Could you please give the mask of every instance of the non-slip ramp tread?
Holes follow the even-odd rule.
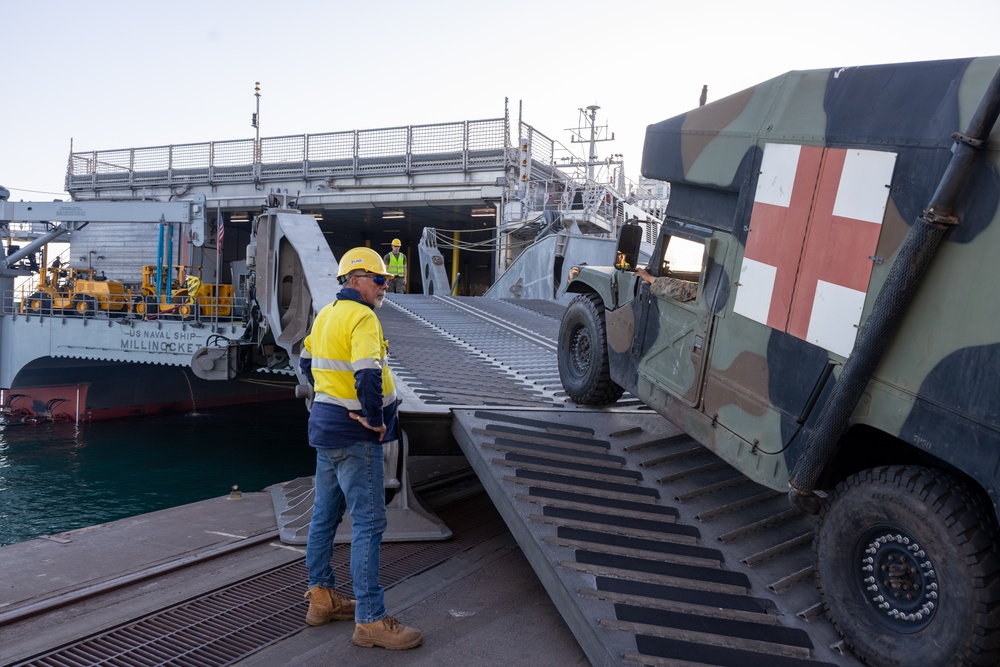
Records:
[[[622,470],[609,461],[603,466],[576,462],[522,454],[509,451],[503,459],[508,464],[520,464],[524,467],[532,466],[536,469],[550,468],[562,472],[597,475],[601,478],[610,479],[617,478],[631,480],[640,480],[642,475],[634,471]]]
[[[575,551],[576,562],[580,563],[634,571],[638,574],[649,574],[700,581],[716,584],[720,584],[737,588],[749,589],[749,582],[746,576],[740,573],[714,568],[683,565],[667,562],[623,556],[619,556],[588,550],[579,549]]]
[[[632,501],[550,489],[531,487],[527,495],[541,501],[545,499],[571,501],[612,509],[633,511],[672,517],[678,517],[678,512],[674,508],[648,503]]]
[[[587,460],[600,461],[610,465],[623,465],[626,460],[622,457],[605,454],[594,451],[588,451],[578,447],[573,449],[542,444],[530,441],[495,438],[492,443],[484,443],[490,447],[502,451],[543,454],[562,460]]]
[[[595,580],[597,591],[622,593],[628,595],[639,596],[733,610],[764,614],[774,609],[774,605],[769,601],[744,595],[704,591],[638,581],[599,576]]]
[[[686,536],[696,538],[700,535],[696,527],[684,525],[678,525],[674,522],[669,522],[653,519],[646,519],[557,507],[548,506],[543,509],[543,516],[548,517],[598,525],[605,525],[622,529]]]
[[[836,663],[820,662],[807,658],[801,658],[769,654],[764,662],[761,662],[761,653],[747,650],[654,636],[638,634],[636,640],[638,656],[625,656],[632,660],[638,660],[643,664],[650,664],[643,659],[647,656],[655,656],[680,661],[663,664],[686,664],[709,665],[723,667],[748,667],[752,665],[765,665],[769,667],[816,667],[820,665],[832,665]]]
[[[526,482],[534,480],[561,484],[576,487],[590,488],[596,490],[602,490],[642,497],[659,498],[659,494],[656,490],[615,482],[609,482],[565,475],[522,469],[517,469],[516,478]]]
[[[694,632],[746,639],[808,649],[813,645],[803,630],[730,619],[688,614],[665,610],[647,608],[625,604],[615,604],[616,619],[623,621],[667,627]]]
[[[647,552],[656,552],[721,563],[725,561],[720,551],[700,546],[668,542],[617,534],[611,534],[599,531],[560,526],[557,530],[558,537],[565,540],[574,540],[578,542],[587,542],[593,545],[602,545]]]
[[[521,412],[473,409],[455,411],[452,432],[565,620],[593,664],[810,666],[814,665],[859,665],[857,661],[815,641],[813,629],[797,609],[788,609],[761,578],[740,558],[755,562],[772,553],[755,545],[786,520],[783,510],[756,517],[742,532],[739,519],[749,508],[768,507],[773,495],[756,488],[662,417],[642,411],[561,410]],[[753,538],[754,551],[744,554],[743,531]],[[576,449],[601,454],[575,459]],[[699,511],[714,520],[707,523],[696,518]],[[820,637],[836,636],[825,625]],[[823,617],[813,615],[814,623],[829,625]],[[720,534],[733,539],[720,543]],[[788,576],[802,577],[801,570]]]

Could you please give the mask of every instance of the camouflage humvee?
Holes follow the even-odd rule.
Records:
[[[815,541],[817,583],[829,616],[858,656],[874,665],[997,664],[1000,645],[1000,552],[996,519],[1000,478],[1000,154],[988,140],[1000,107],[1000,57],[789,73],[647,129],[641,173],[671,183],[669,206],[648,268],[652,283],[613,267],[574,266],[567,291],[578,293],[564,315],[560,336],[560,376],[570,397],[583,404],[610,404],[627,389],[755,481],[789,493],[795,505],[820,512]],[[625,226],[618,247],[635,267],[641,229]]]

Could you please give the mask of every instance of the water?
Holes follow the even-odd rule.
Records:
[[[244,492],[261,491],[267,486],[314,473],[315,456],[306,439],[306,409],[301,401],[284,401],[190,413],[75,425],[66,422],[0,425],[0,546],[228,494],[235,484]]]

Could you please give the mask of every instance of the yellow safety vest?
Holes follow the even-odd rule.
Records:
[[[383,401],[383,407],[394,404],[397,399],[392,374],[387,361],[388,342],[384,338],[380,322],[371,307],[351,300],[342,299],[324,307],[316,317],[310,333],[305,339],[303,356],[311,357],[311,367],[315,391],[315,401],[338,405],[352,411],[361,410],[355,385],[354,371],[365,369],[381,370]]]
[[[403,277],[405,273],[404,265],[405,263],[405,258],[401,251],[398,255],[390,252],[384,258],[389,273],[396,277]]]

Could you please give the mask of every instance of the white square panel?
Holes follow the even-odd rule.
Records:
[[[745,316],[752,320],[766,324],[770,308],[777,268],[773,266],[751,259],[744,257],[741,268],[738,288],[734,305],[734,312]]]
[[[884,217],[889,190],[896,157],[896,153],[853,149],[847,151],[833,211],[835,216],[881,224]]]
[[[755,202],[759,202],[788,208],[791,197],[797,169],[801,146],[792,144],[766,144],[764,150],[755,198]]]

